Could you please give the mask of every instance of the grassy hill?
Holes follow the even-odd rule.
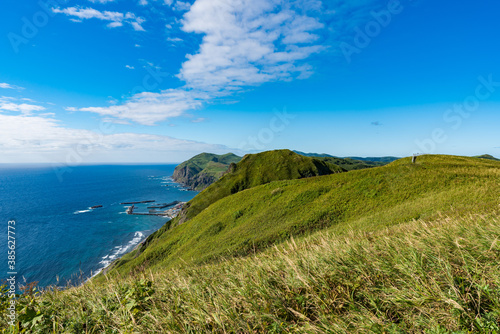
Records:
[[[200,264],[224,258],[247,255],[259,251],[293,236],[305,235],[317,230],[329,228],[336,233],[345,233],[351,230],[377,231],[381,228],[418,219],[436,219],[442,214],[457,215],[498,208],[498,200],[500,163],[483,159],[446,156],[420,156],[417,164],[411,164],[411,158],[402,159],[382,167],[298,180],[278,181],[248,189],[229,196],[231,187],[235,184],[226,176],[212,186],[214,192],[224,190],[227,196],[200,210],[181,225],[174,221],[171,226],[166,226],[149,238],[145,246],[125,256],[117,263],[112,272],[129,273],[145,268],[173,268],[190,264]],[[199,198],[212,191],[209,187]]]
[[[460,157],[424,155],[413,165],[410,158],[401,159],[387,166],[303,179],[270,182],[222,198],[182,225],[174,225],[157,236],[148,247],[130,254],[106,278],[101,277],[80,287],[48,291],[41,295],[29,289],[18,300],[21,328],[30,333],[66,332],[71,333],[431,333],[500,333],[500,215],[498,202],[500,163],[492,160]],[[0,294],[0,327],[6,328],[6,290],[5,286]]]
[[[229,167],[231,163],[238,163],[242,158],[231,153],[223,155],[219,155],[207,153],[202,153],[177,166],[174,172],[173,179],[178,182],[196,190],[201,191],[222,177]]]
[[[279,180],[286,180],[297,179],[343,172],[344,170],[338,166],[328,164],[315,158],[305,157],[299,155],[289,150],[277,150],[250,155],[246,155],[238,164],[232,166],[224,176],[217,182],[209,187],[187,204],[186,208],[182,213],[179,220],[182,223],[192,218],[215,202],[223,198],[241,191],[260,185]]]
[[[326,162],[332,164],[339,166],[348,171],[355,170],[370,168],[375,167],[382,166],[399,159],[400,158],[391,157],[365,158],[353,157],[341,158],[326,154],[306,153],[298,151],[293,151],[296,153],[304,156],[313,157]]]

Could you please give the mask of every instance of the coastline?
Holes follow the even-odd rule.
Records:
[[[102,273],[102,274],[106,275],[107,273],[117,261],[118,261],[125,255],[136,250],[144,244],[148,237],[156,232],[160,229],[167,223],[176,217],[181,211],[184,206],[187,202],[182,202],[178,201],[176,205],[160,214],[138,214],[130,213],[127,215],[150,215],[159,216],[163,217],[167,219],[164,224],[147,235],[144,235],[144,231],[135,232],[134,238],[126,245],[122,246],[117,250],[115,254],[108,255],[98,264],[105,262],[104,266],[95,272],[91,272],[91,275],[83,282],[79,285],[83,285],[95,277]],[[182,187],[181,191],[195,191],[191,189],[187,189],[185,185],[181,183],[173,181]],[[138,233],[140,238],[138,241],[136,238]],[[112,258],[112,261],[105,260]],[[123,247],[126,248],[122,251]]]

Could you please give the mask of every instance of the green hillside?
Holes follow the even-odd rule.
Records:
[[[222,177],[222,176],[227,170],[231,163],[238,163],[242,158],[231,153],[223,155],[219,155],[207,153],[202,153],[177,166],[174,172],[173,178],[175,181],[185,185],[193,189],[201,191]]]
[[[461,157],[424,155],[413,165],[409,157],[382,167],[296,180],[277,181],[251,188],[221,199],[184,224],[165,229],[145,248],[127,255],[120,264],[105,277],[101,276],[81,286],[64,289],[49,289],[42,294],[29,287],[17,300],[18,321],[15,333],[358,333],[500,333],[500,210],[498,202],[500,163],[492,160]],[[0,332],[7,333],[8,286],[0,286]]]
[[[225,197],[256,186],[279,180],[286,180],[297,179],[343,172],[344,170],[337,166],[329,164],[314,158],[306,157],[301,156],[289,150],[277,150],[250,155],[246,155],[237,165],[233,164],[225,175],[216,183],[209,187],[187,204],[186,208],[182,213],[179,219],[181,223],[192,218],[215,202]]]
[[[201,211],[191,219],[178,226],[175,220],[170,228],[166,226],[148,240],[145,246],[125,256],[117,263],[112,272],[130,273],[145,268],[173,268],[190,264],[199,264],[230,257],[248,255],[294,236],[306,235],[316,230],[329,229],[336,233],[345,233],[351,230],[376,231],[389,226],[418,219],[435,219],[444,214],[458,216],[471,213],[498,209],[500,163],[483,159],[447,156],[420,156],[417,164],[411,164],[411,158],[402,159],[382,167],[298,180],[279,181],[251,188],[223,198]],[[227,176],[211,187],[215,190],[225,188],[226,195],[230,195],[233,184]],[[205,192],[210,193],[210,187]]]

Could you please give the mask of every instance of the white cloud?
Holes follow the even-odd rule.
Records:
[[[190,3],[181,1],[176,1],[175,5],[173,6],[174,10],[179,11],[188,11],[190,9],[191,5]]]
[[[134,30],[139,31],[145,31],[141,24],[145,22],[145,19],[139,17],[135,19],[135,21],[130,22],[130,23],[134,29]]]
[[[185,113],[217,98],[233,95],[237,92],[249,87],[253,87],[269,82],[309,78],[313,71],[306,61],[313,54],[324,50],[318,42],[319,37],[315,32],[324,28],[317,18],[306,15],[299,5],[301,0],[197,0],[184,16],[182,23],[184,32],[204,35],[197,54],[188,55],[177,77],[185,83],[183,87],[164,91],[159,93],[146,93],[136,95],[124,105],[98,108],[86,108],[81,110],[94,112],[109,117],[116,117],[150,125]],[[314,7],[308,3],[307,8]]]
[[[79,110],[78,109],[74,107],[65,107],[64,109],[67,111],[71,112],[75,112]]]
[[[95,3],[105,4],[110,2],[114,2],[116,0],[89,0],[90,2]]]
[[[19,89],[23,89],[25,88],[13,85],[6,83],[0,83],[0,88],[7,89],[16,89],[21,90]]]
[[[131,69],[132,70],[136,68],[134,66],[126,65],[124,66],[128,69]]]
[[[148,1],[146,0],[139,0],[139,5],[143,6],[148,5]]]
[[[209,119],[203,118],[199,118],[191,120],[192,123],[201,123],[206,121]]]
[[[96,107],[82,108],[78,110],[96,113],[109,117],[113,117],[124,120],[125,119],[132,120],[139,123],[147,125],[153,125],[158,122],[171,118],[182,116],[186,110],[192,110],[200,107],[202,104],[201,100],[202,96],[198,97],[193,93],[188,91],[171,89],[157,93],[143,93],[135,95],[132,99],[125,104],[107,107]]]
[[[164,3],[169,6],[171,6],[173,4],[173,0],[164,0]]]
[[[112,28],[120,27],[124,25],[122,24],[124,23],[115,21],[110,23],[107,26],[107,27]]]
[[[0,112],[5,111],[17,112],[21,112],[23,114],[28,115],[35,111],[42,111],[46,109],[45,107],[37,105],[22,103],[18,103],[10,102],[14,99],[6,97],[2,97],[1,99],[0,97]]]
[[[181,42],[184,41],[180,38],[173,38],[169,37],[168,39],[167,37],[167,41],[175,43],[177,42]]]
[[[102,162],[120,162],[151,161],[151,160],[168,162],[181,161],[195,154],[205,151],[224,153],[228,152],[227,147],[174,138],[167,136],[127,133],[113,133],[113,124],[103,126],[99,129],[91,130],[72,129],[62,127],[57,120],[48,117],[18,115],[14,116],[0,114],[0,153],[3,162],[69,162],[75,163]]]
[[[81,22],[87,19],[98,19],[104,21],[111,21],[107,26],[110,28],[114,28],[118,27],[123,26],[123,23],[127,23],[131,25],[135,31],[145,31],[141,24],[145,22],[145,19],[141,17],[138,17],[133,13],[128,12],[126,13],[106,11],[100,11],[93,8],[83,8],[76,6],[78,7],[70,7],[62,9],[58,8],[54,8],[51,10],[55,13],[61,13],[74,18],[70,19],[75,22]]]

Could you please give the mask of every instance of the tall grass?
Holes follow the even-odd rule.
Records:
[[[500,223],[498,214],[485,215],[470,215],[460,218],[441,217],[431,222],[419,220],[371,232],[355,232],[339,235],[324,231],[300,240],[292,240],[253,256],[202,266],[189,267],[181,270],[146,271],[134,276],[118,277],[102,282],[91,281],[83,286],[64,290],[49,290],[42,294],[28,293],[20,298],[19,309],[22,321],[17,330],[3,329],[3,333],[24,331],[31,333],[358,333],[471,333],[500,333]],[[6,318],[2,315],[0,323],[6,329]]]

